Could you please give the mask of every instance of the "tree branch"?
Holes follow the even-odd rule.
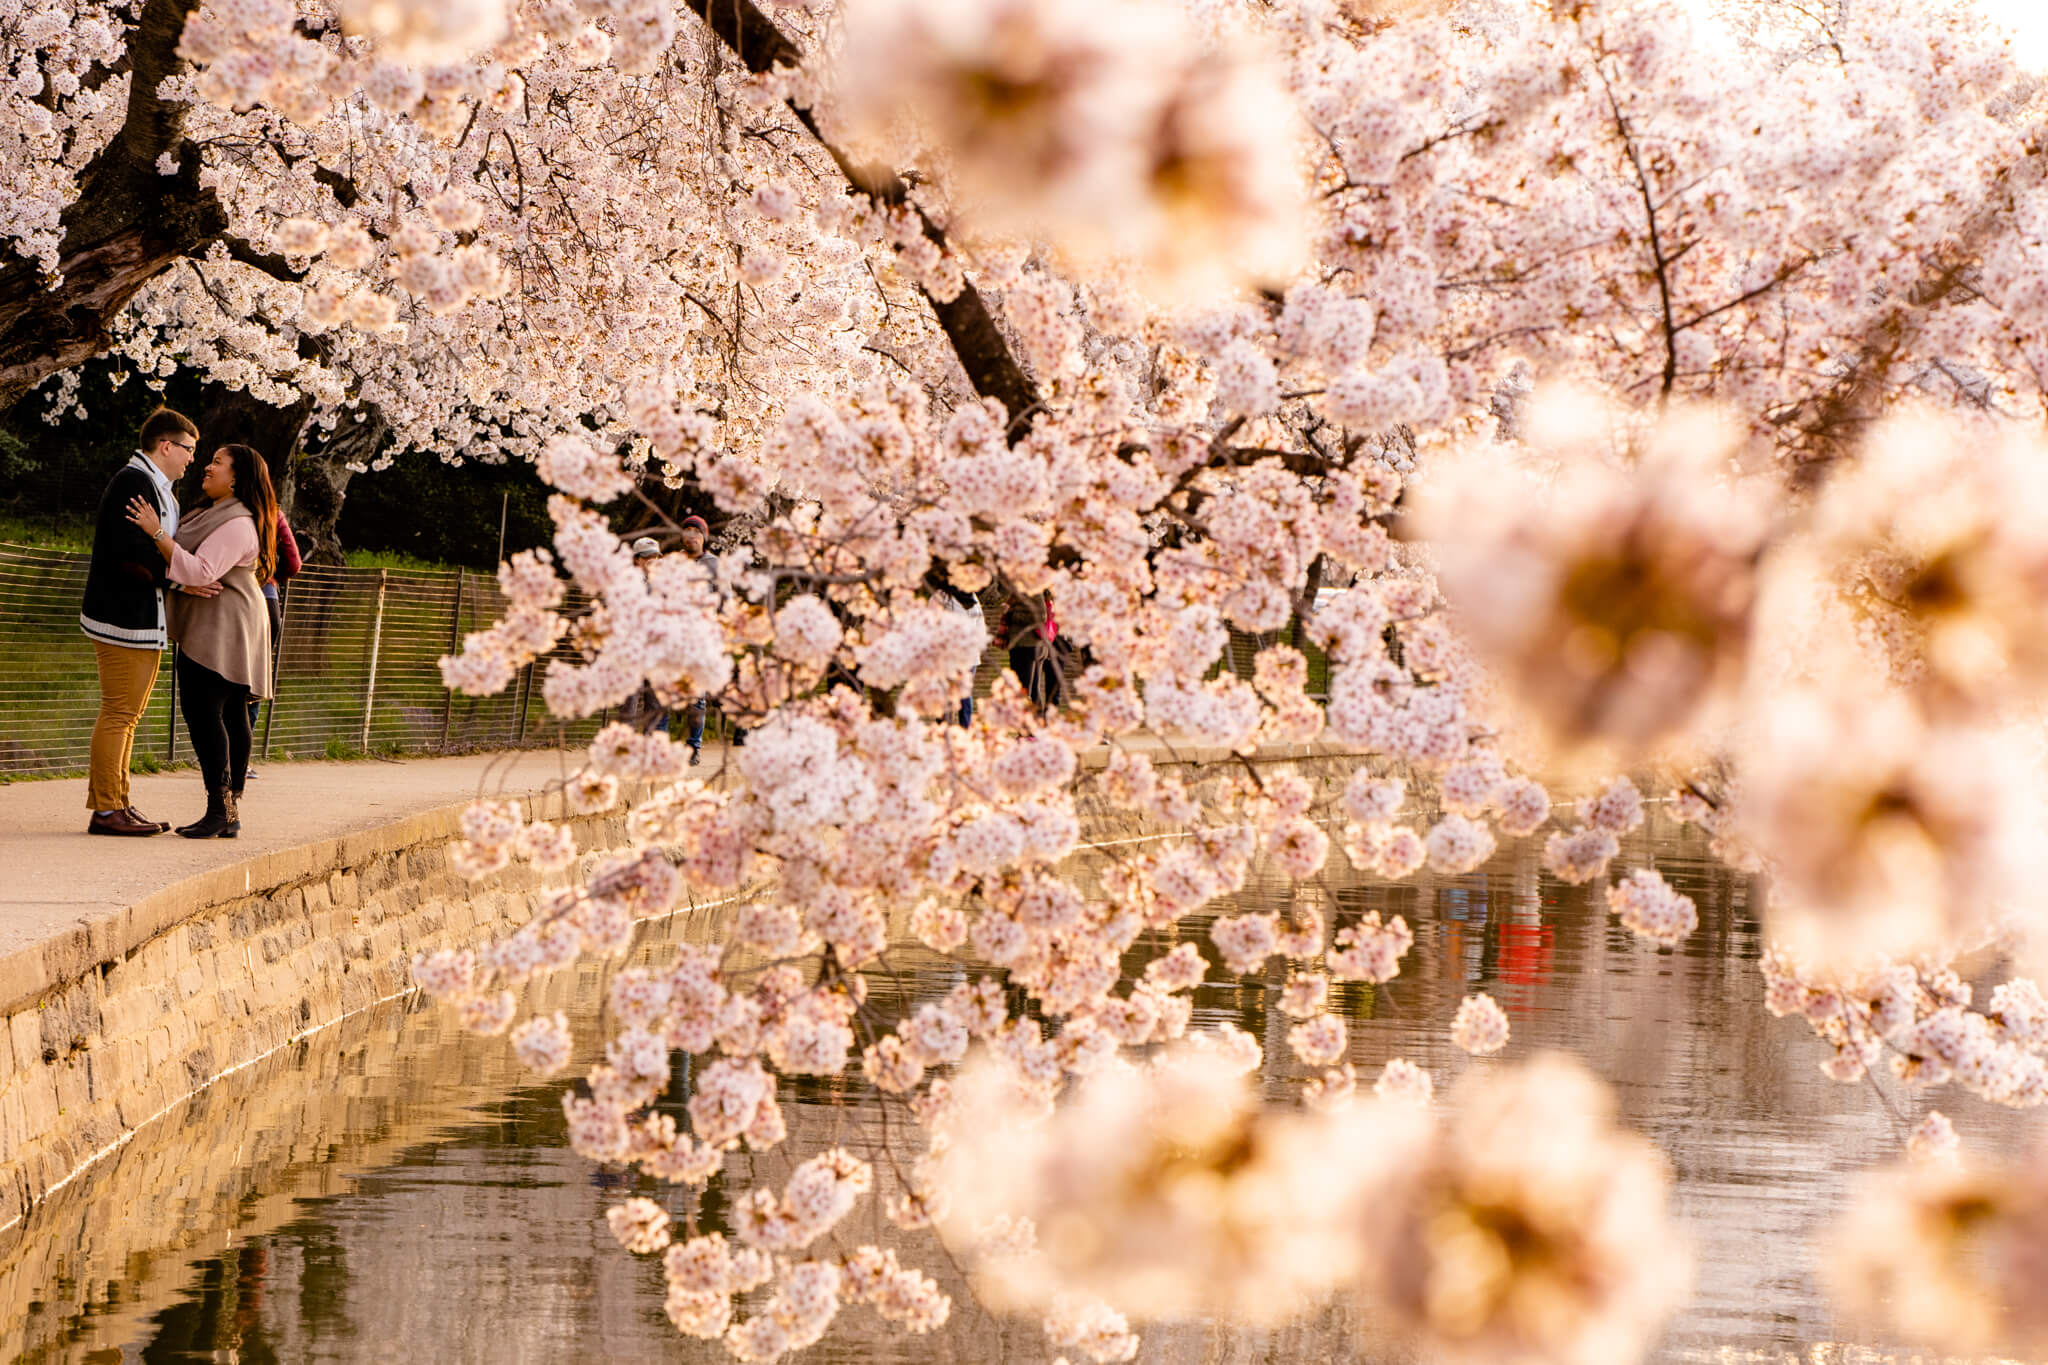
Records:
[[[339,205],[345,209],[352,208],[359,200],[359,193],[352,179],[343,173],[317,164],[312,173],[313,179],[330,190]]]
[[[187,18],[199,0],[148,0],[128,35],[126,57],[133,71],[124,125],[78,175],[79,194],[62,214],[57,283],[53,284],[32,261],[11,260],[0,268],[0,410],[5,410],[42,379],[82,362],[107,348],[109,323],[143,285],[177,261],[199,253],[226,230],[226,215],[212,192],[199,184],[198,150],[183,140],[184,104],[160,98],[159,85],[184,65],[175,52]],[[176,154],[180,168],[174,175],[158,175],[157,160],[168,152]]]
[[[1011,351],[979,293],[971,283],[964,283],[960,295],[945,302],[922,290],[976,392],[1002,402],[1011,421],[1012,444],[1028,433],[1028,424],[1017,419],[1040,404],[1039,393]],[[690,7],[753,74],[764,74],[779,66],[800,67],[803,55],[750,0],[687,0]],[[833,160],[852,188],[882,207],[906,206],[916,213],[925,236],[944,250],[946,235],[908,197],[908,186],[894,172],[879,166],[857,166],[823,135],[811,110],[791,100],[788,107]]]
[[[1665,361],[1660,392],[1668,397],[1675,384],[1678,366],[1676,344],[1678,332],[1675,326],[1668,271],[1669,259],[1664,255],[1660,237],[1656,205],[1629,126],[1603,69],[1601,76],[1618,133],[1635,176],[1645,214],[1655,276],[1660,301],[1665,349]]]
[[[295,283],[302,282],[306,272],[291,267],[283,257],[258,250],[251,244],[237,235],[222,238],[230,259],[258,270],[282,282]]]

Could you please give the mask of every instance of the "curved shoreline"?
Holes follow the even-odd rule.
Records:
[[[307,1035],[408,990],[407,964],[414,952],[472,938],[482,929],[527,918],[543,890],[568,879],[574,871],[544,878],[521,866],[472,884],[449,871],[447,853],[467,801],[438,806],[371,829],[268,852],[190,877],[0,959],[0,1013],[6,1028],[0,1051],[0,1234],[15,1226],[34,1205],[121,1146],[137,1131],[222,1078]],[[520,795],[533,818],[556,819],[572,827],[587,859],[625,843],[623,808],[597,816],[568,817],[558,798]]]
[[[558,794],[518,793],[531,818],[556,820],[574,829],[582,855],[576,868],[546,878],[518,865],[472,884],[449,870],[447,851],[469,800],[440,804],[383,824],[260,853],[188,876],[88,920],[77,920],[0,958],[0,1236],[8,1235],[38,1203],[217,1080],[409,989],[408,964],[414,952],[461,944],[531,917],[543,892],[581,876],[588,862],[626,844],[624,804],[600,816],[570,816]],[[1197,765],[1225,757],[1219,750],[1159,746],[1162,762]],[[1338,750],[1318,744],[1257,755],[1264,762],[1336,757]],[[1108,757],[1100,750],[1082,758],[1092,768]]]

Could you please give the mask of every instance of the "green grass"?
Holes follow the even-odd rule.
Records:
[[[0,771],[0,786],[22,783],[82,778],[88,776],[88,769],[82,765],[74,768],[25,772]],[[191,770],[196,767],[196,763],[188,758],[167,764],[157,755],[146,755],[138,751],[131,757],[130,772],[134,775],[148,775]]]
[[[345,554],[349,569],[384,569],[414,571],[453,571],[455,565],[420,558],[398,551],[347,550]]]
[[[338,737],[328,738],[323,752],[317,755],[300,755],[323,758],[329,761],[358,761],[400,758],[417,751],[407,748],[404,744],[391,740],[374,741],[367,750],[354,741]]]
[[[271,767],[293,762],[312,761],[367,762],[401,759],[420,755],[394,743],[373,744],[371,751],[365,751],[346,741],[329,740],[324,752],[310,753],[273,752],[268,758],[252,751],[251,769]],[[193,770],[197,763],[189,757],[189,746],[181,738],[180,759],[166,763],[160,753],[145,753],[139,749],[131,756],[130,773],[140,776]],[[22,773],[0,770],[0,785],[82,778],[89,772],[85,766]]]
[[[95,520],[90,514],[72,513],[42,513],[18,509],[0,509],[0,542],[55,550],[90,553]]]

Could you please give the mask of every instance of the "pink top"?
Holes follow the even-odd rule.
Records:
[[[254,565],[260,549],[259,538],[253,519],[237,515],[207,536],[195,554],[175,545],[167,572],[171,582],[193,587],[214,582],[237,565]]]

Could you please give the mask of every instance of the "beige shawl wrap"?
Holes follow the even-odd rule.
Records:
[[[272,696],[270,669],[271,647],[268,613],[254,571],[254,556],[230,568],[221,578],[222,592],[204,599],[173,589],[166,592],[169,639],[194,661],[232,682],[246,686],[254,699]],[[177,545],[195,555],[208,536],[236,517],[253,519],[252,513],[236,498],[227,498],[182,519],[174,538]]]

